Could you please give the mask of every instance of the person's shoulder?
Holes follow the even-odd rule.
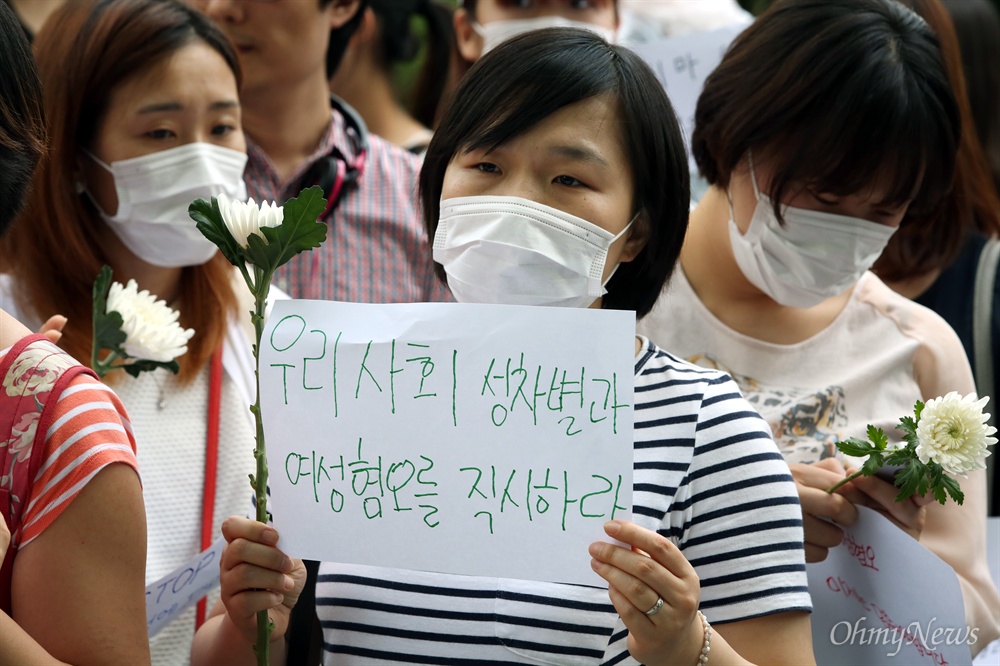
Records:
[[[368,133],[368,147],[366,159],[366,168],[378,172],[409,176],[415,179],[419,173],[422,163],[422,159],[413,153],[386,140],[379,136]]]
[[[970,365],[960,338],[948,322],[934,311],[895,292],[873,274],[867,273],[857,285],[855,291],[855,298],[891,322],[900,335],[916,344],[916,349],[912,357],[913,375],[925,400],[955,390],[965,394],[973,391],[975,387]]]
[[[961,350],[961,342],[948,322],[936,312],[894,291],[872,273],[866,273],[855,288],[855,297],[857,301],[871,308],[880,315],[892,321],[902,335],[915,339],[925,344],[941,345]]]
[[[729,375],[719,370],[702,367],[685,360],[662,348],[647,338],[639,336],[643,343],[643,348],[636,362],[636,376],[651,379],[655,378],[661,382],[714,385],[733,381]]]

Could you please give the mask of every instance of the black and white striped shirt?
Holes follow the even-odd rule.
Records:
[[[793,480],[770,435],[770,429],[742,397],[729,375],[688,364],[646,342],[635,367],[634,522],[673,540],[696,569],[701,582],[701,609],[712,623],[726,623],[791,610],[811,610],[805,572],[801,512]],[[604,589],[555,583],[463,576],[330,563],[322,564],[316,589],[317,614],[323,629],[325,664],[636,664],[627,652],[627,632]]]

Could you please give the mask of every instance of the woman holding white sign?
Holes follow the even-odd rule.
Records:
[[[698,103],[692,145],[700,169],[712,187],[691,215],[691,227],[673,279],[640,330],[692,361],[729,372],[768,422],[799,486],[809,562],[823,560],[857,518],[856,503],[878,509],[951,566],[961,582],[968,626],[980,629],[974,652],[998,635],[998,598],[987,568],[985,546],[985,474],[979,469],[961,481],[965,505],[917,497],[894,501],[899,489],[876,477],[858,478],[837,495],[825,492],[847,474],[836,442],[865,435],[869,423],[882,428],[898,441],[894,426],[916,404],[955,391],[965,395],[976,391],[962,345],[953,330],[937,314],[898,295],[868,271],[900,226],[910,225],[908,253],[919,250],[951,188],[960,133],[959,112],[935,36],[921,17],[890,0],[777,1],[738,37],[706,83]]]
[[[325,664],[488,663],[807,664],[812,662],[800,511],[792,479],[764,424],[724,374],[686,364],[643,338],[635,338],[635,404],[633,522],[610,521],[604,530],[633,549],[598,541],[579,557],[609,582],[610,589],[329,563],[321,563],[315,597]],[[510,40],[482,58],[464,80],[430,145],[421,177],[422,201],[440,272],[459,302],[620,309],[646,315],[673,268],[684,237],[689,196],[685,149],[673,111],[653,73],[636,55],[584,30],[543,30]],[[254,663],[255,613],[268,608],[275,624],[271,654],[275,664],[285,661],[289,617],[303,587],[304,567],[277,550],[278,535],[272,527],[233,517],[222,528],[230,543],[222,558],[223,603],[194,639],[193,664]]]

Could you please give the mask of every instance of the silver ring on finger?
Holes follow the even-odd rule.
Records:
[[[645,615],[651,617],[655,615],[660,611],[664,604],[662,597],[659,597],[656,602],[649,610],[645,611]]]

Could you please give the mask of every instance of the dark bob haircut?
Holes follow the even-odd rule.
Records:
[[[481,149],[494,150],[524,132],[563,107],[605,94],[617,103],[622,142],[634,182],[631,214],[637,215],[632,231],[646,243],[633,261],[621,264],[608,284],[602,307],[609,309],[633,310],[640,318],[649,312],[675,266],[686,231],[690,198],[687,158],[679,125],[662,85],[644,61],[627,49],[611,45],[588,30],[557,28],[531,32],[507,41],[481,58],[461,81],[428,148],[420,178],[420,193],[427,229],[432,240],[438,224],[442,186],[447,167],[455,155]],[[441,265],[435,265],[440,278],[447,279]]]
[[[42,88],[31,51],[22,28],[13,11],[6,3],[0,2],[0,101],[0,236],[20,211],[35,168],[45,150],[46,138],[43,110]]]
[[[912,200],[904,225],[912,213],[928,219],[951,188],[960,129],[959,112],[935,36],[920,17],[893,0],[778,0],[733,42],[717,69],[708,78],[697,103],[692,148],[699,169],[710,184],[726,188],[733,171],[751,149],[757,163],[768,163],[774,175],[769,194],[780,221],[780,201],[793,185],[839,196],[883,190],[883,206],[897,206]]]

